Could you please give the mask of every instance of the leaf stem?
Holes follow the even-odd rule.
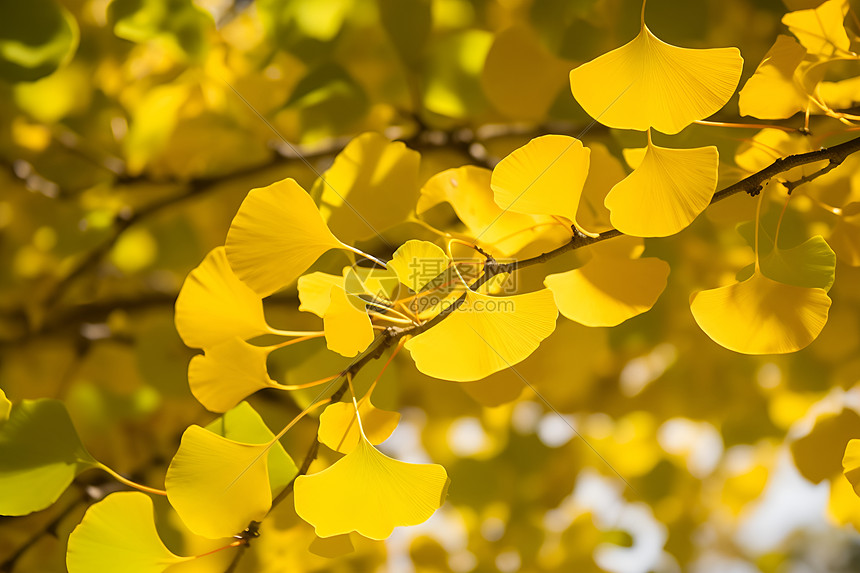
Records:
[[[153,488],[137,483],[127,478],[105,465],[106,464],[99,463],[97,467],[110,475],[119,482],[125,485],[143,492],[156,495],[166,496],[168,493],[164,490]]]

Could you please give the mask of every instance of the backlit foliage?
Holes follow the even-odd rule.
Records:
[[[0,3],[0,247],[0,569],[11,572],[526,571],[854,571],[860,541],[860,137],[860,7],[850,0],[746,0],[686,2],[667,0],[41,0]]]

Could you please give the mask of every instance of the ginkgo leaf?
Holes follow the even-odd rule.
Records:
[[[343,277],[339,275],[335,275],[319,272],[315,272],[301,276],[298,280],[297,286],[300,303],[299,310],[315,314],[321,318],[323,318],[329,306],[331,298],[331,292],[334,287],[343,287]]]
[[[487,97],[494,107],[511,119],[538,121],[544,117],[565,83],[564,77],[569,69],[569,64],[550,53],[528,24],[516,24],[496,34],[482,71],[481,82]]]
[[[298,183],[289,178],[265,187],[251,190],[240,207],[230,227],[226,242],[226,254],[231,267],[237,276],[261,296],[265,297],[282,288],[289,285],[308,269],[320,256],[331,249],[346,248],[329,230],[312,199]]]
[[[546,135],[531,140],[528,144],[515,150],[496,165],[492,173],[491,184],[496,204],[504,210],[533,215],[558,215],[574,222],[582,191],[589,169],[590,150],[584,147],[579,139],[562,135]]]
[[[835,280],[836,255],[825,240],[819,235],[812,237],[801,244],[791,248],[774,247],[774,240],[764,228],[760,228],[759,237],[759,257],[761,274],[780,283],[807,288],[819,288],[828,293]],[[738,226],[738,231],[747,241],[752,248],[755,244],[754,223],[750,222]],[[739,272],[737,276],[742,280],[752,275],[754,268],[753,264]]]
[[[552,291],[560,313],[569,319],[587,326],[615,326],[650,309],[664,290],[670,269],[666,262],[655,258],[632,259],[596,257],[580,268],[563,273],[546,276],[544,284]]]
[[[858,496],[860,496],[860,439],[851,439],[848,443],[845,449],[842,463],[845,477],[851,484]]]
[[[426,375],[445,380],[465,382],[482,379],[493,373],[513,366],[526,358],[554,331],[558,312],[551,290],[546,289],[536,292],[506,297],[494,297],[467,290],[463,304],[432,328],[408,340],[405,344],[420,371]]]
[[[242,402],[205,426],[207,430],[230,440],[246,443],[256,444],[269,443],[274,439],[274,435],[256,410],[246,402]],[[279,442],[275,442],[269,450],[268,457],[268,468],[269,480],[273,497],[277,495],[298,473],[298,468]]]
[[[246,397],[263,388],[279,386],[276,382],[269,377],[266,361],[269,354],[276,347],[260,347],[252,345],[238,338],[233,338],[205,349],[205,354],[195,356],[191,359],[188,370],[188,381],[192,394],[208,410],[214,412],[225,412],[235,406]]]
[[[186,345],[196,348],[210,347],[234,338],[247,339],[273,331],[265,321],[261,297],[238,279],[231,269],[223,247],[217,247],[208,254],[202,263],[188,275],[179,293],[175,307],[175,322],[177,330]]]
[[[168,499],[186,526],[196,534],[209,538],[219,538],[233,536],[247,528],[250,522],[262,520],[270,509],[272,497],[268,476],[267,444],[247,444],[224,438],[193,424],[183,434],[180,446],[169,466],[165,480]]]
[[[853,408],[845,407],[838,411],[825,411],[816,417],[812,429],[805,435],[790,442],[790,450],[797,470],[804,478],[815,484],[837,477],[843,471],[843,467],[840,463],[847,446],[854,437],[860,435],[860,416]]]
[[[611,213],[611,223],[622,233],[638,237],[660,237],[672,235],[687,227],[709,204],[716,188],[719,159],[717,149],[713,146],[691,149],[670,149],[657,146],[650,143],[640,165],[626,178],[612,188],[604,203]]]
[[[299,476],[295,483],[295,508],[298,515],[307,522],[314,526],[317,536],[325,538],[354,531],[371,539],[382,540],[388,537],[396,526],[416,525],[425,521],[440,507],[447,493],[448,477],[444,468],[436,464],[413,464],[392,459],[375,449],[367,440],[362,438],[355,449],[327,469],[311,475]]]
[[[697,292],[691,296],[691,309],[696,322],[709,337],[726,348],[740,353],[757,355],[790,353],[804,348],[816,338],[826,323],[831,300],[823,289],[797,287],[776,282],[757,272],[745,281],[714,289]]]
[[[849,0],[827,0],[814,9],[800,10],[788,13],[783,16],[782,21],[810,53],[826,58],[834,55],[839,52],[850,52],[850,42],[843,23],[849,8]]]
[[[847,205],[842,209],[837,222],[829,238],[830,243],[840,260],[844,261],[851,266],[860,266],[860,203],[856,202]]]
[[[4,391],[0,387],[0,423],[5,422],[9,417],[11,411],[12,405],[11,401],[7,397]]]
[[[346,402],[339,402],[326,407],[320,418],[318,436],[320,441],[331,449],[344,453],[349,453],[355,448],[361,438],[354,405]],[[369,398],[360,402],[359,407],[362,427],[369,442],[374,445],[382,443],[389,437],[396,427],[400,419],[400,413],[378,409],[374,406]]]
[[[45,508],[54,503],[71,483],[76,475],[90,468],[99,467],[99,463],[87,452],[81,442],[63,403],[57,400],[39,399],[35,400],[23,400],[13,406],[8,419],[0,425],[0,515],[13,516],[25,515]]]
[[[491,185],[492,172],[485,168],[468,165],[439,172],[429,179],[422,188],[416,211],[420,215],[442,202],[449,203],[457,216],[466,227],[470,235],[482,244],[489,246],[501,256],[513,255],[538,237],[546,236],[550,239],[570,237],[566,226],[559,225],[552,217],[544,215],[534,216],[501,209],[494,200]]]
[[[368,132],[355,137],[336,157],[333,164],[314,184],[314,197],[318,193],[321,200],[321,210],[329,226],[337,236],[348,242],[373,238],[382,231],[402,221],[413,210],[418,194],[420,153],[409,148],[402,142],[393,142],[380,133]]]
[[[446,271],[450,263],[449,258],[441,248],[429,241],[409,240],[398,248],[393,254],[388,266],[396,273],[400,282],[416,293],[421,292],[430,283]]]
[[[792,37],[779,34],[774,44],[739,93],[739,108],[741,116],[751,116],[761,119],[784,119],[806,109],[809,96],[797,80],[798,68],[806,56],[807,50]]]
[[[98,571],[114,571],[119,567],[124,573],[160,573],[172,565],[195,558],[177,556],[165,547],[155,527],[153,505],[151,500],[146,494],[139,492],[115,492],[89,507],[80,523],[69,536],[66,563],[69,573],[90,573]]]
[[[629,43],[580,66],[570,72],[571,89],[575,98],[590,116],[608,127],[644,131],[651,127],[667,134],[676,134],[691,123],[706,118],[721,109],[732,96],[741,76],[743,61],[738,48],[688,49],[667,44],[652,34],[643,21],[640,33]]]
[[[345,291],[343,287],[334,287],[331,292],[330,304],[324,316],[324,329],[328,349],[347,357],[353,357],[368,347],[373,340],[374,336],[372,322],[365,308],[365,301],[356,295]]]
[[[626,173],[620,161],[610,153],[604,145],[597,143],[589,145],[591,151],[589,172],[585,183],[577,212],[578,223],[589,232],[598,233],[612,229],[609,210],[605,207],[605,197],[614,186],[626,177]]]
[[[349,533],[326,538],[315,537],[307,549],[313,554],[330,559],[349,554],[355,551]]]

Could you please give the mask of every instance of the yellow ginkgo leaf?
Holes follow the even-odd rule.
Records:
[[[551,290],[545,289],[537,292],[506,297],[494,297],[471,291],[466,292],[464,303],[431,329],[408,340],[405,344],[420,371],[426,375],[445,380],[464,382],[478,380],[519,363],[527,357],[554,331],[558,312]]]
[[[588,175],[590,152],[577,138],[561,135],[546,135],[531,140],[528,144],[515,150],[499,162],[493,170],[491,184],[495,201],[503,210],[534,215],[558,215],[574,222],[583,187]]]
[[[717,149],[713,146],[691,149],[673,149],[656,146],[650,143],[640,165],[627,177],[612,188],[604,203],[611,213],[611,223],[622,233],[638,237],[660,237],[672,235],[687,227],[708,205],[716,189],[719,159]]]
[[[343,277],[320,272],[316,272],[304,275],[298,279],[297,287],[300,304],[299,310],[313,313],[322,318],[323,318],[329,306],[331,298],[331,292],[334,287],[343,287]]]
[[[362,438],[355,449],[327,469],[311,475],[299,476],[295,482],[295,508],[298,515],[313,526],[318,537],[329,537],[354,531],[368,538],[378,540],[386,539],[397,526],[417,525],[427,520],[443,502],[447,492],[448,478],[445,468],[436,464],[413,464],[392,459],[375,449],[366,439]]]
[[[348,248],[335,237],[326,225],[312,199],[298,183],[288,178],[268,186],[250,191],[240,207],[230,227],[226,242],[226,252],[230,265],[237,276],[261,296],[267,296],[293,282],[302,274],[323,254],[329,250],[339,248]]]
[[[338,402],[327,407],[320,417],[318,436],[320,441],[331,449],[344,453],[349,453],[356,447],[360,439],[360,432],[354,404],[345,402]],[[396,427],[400,419],[400,413],[377,409],[368,398],[359,403],[362,427],[369,442],[374,445],[382,443],[389,437]]]
[[[546,276],[544,284],[552,291],[561,314],[571,320],[587,326],[598,327],[608,327],[615,326],[650,309],[664,290],[670,269],[666,262],[655,258],[637,259],[628,259],[597,256],[580,268],[563,273]]]
[[[791,286],[776,282],[766,277],[759,272],[755,272],[750,278],[742,282],[714,289],[697,292],[691,296],[691,310],[696,321],[705,333],[721,346],[740,353],[753,355],[790,353],[804,348],[816,338],[826,323],[831,300],[823,289]]]
[[[843,469],[845,477],[851,484],[858,496],[860,496],[860,439],[851,439],[848,443],[845,449],[844,456],[842,460]]]
[[[652,34],[643,21],[640,33],[629,43],[580,66],[570,72],[571,89],[574,96],[587,113],[604,125],[614,128],[644,131],[651,127],[667,134],[676,134],[691,123],[706,118],[721,109],[732,96],[740,78],[743,62],[738,48],[688,49],[667,44]]]
[[[854,267],[860,266],[860,202],[855,202],[847,205],[842,209],[837,222],[829,238],[828,242],[840,260]]]
[[[279,385],[269,377],[266,364],[267,358],[274,348],[254,346],[238,338],[234,338],[205,349],[205,355],[195,355],[190,362],[188,372],[188,381],[192,394],[207,410],[220,413],[231,409],[248,396],[261,389]]]
[[[513,255],[538,237],[545,237],[551,241],[558,242],[569,236],[569,230],[547,215],[529,215],[503,210],[495,202],[490,184],[492,172],[484,168],[469,165],[446,170],[431,177],[423,186],[416,210],[420,215],[442,202],[449,203],[472,237],[501,256]]]
[[[66,563],[69,573],[90,573],[98,571],[116,571],[119,563],[123,572],[132,573],[160,573],[170,566],[194,558],[177,556],[167,549],[161,540],[155,526],[152,501],[146,494],[138,492],[116,492],[89,507],[81,522],[75,528],[69,537]]]
[[[794,38],[781,34],[739,93],[739,108],[741,116],[751,116],[761,119],[784,119],[806,109],[809,97],[797,78],[798,68],[808,52]]]
[[[368,347],[373,340],[374,336],[371,320],[365,308],[365,301],[353,293],[348,293],[341,287],[336,286],[331,290],[330,303],[324,317],[324,329],[328,349],[347,357],[353,357]]]
[[[605,207],[605,197],[614,186],[626,177],[626,173],[620,161],[612,155],[606,147],[598,142],[589,146],[591,151],[589,172],[585,183],[577,212],[577,221],[583,228],[592,233],[599,233],[612,229],[609,210]]]
[[[224,247],[219,247],[212,250],[200,265],[190,272],[180,291],[175,306],[175,322],[177,330],[186,345],[196,348],[210,347],[234,338],[247,339],[273,331],[265,321],[261,297],[236,277],[228,263]]]
[[[166,475],[165,482],[168,499],[186,526],[196,534],[209,538],[220,538],[233,536],[247,528],[250,522],[262,520],[270,509],[272,499],[268,475],[268,444],[246,444],[227,439],[193,424],[184,432],[179,449],[170,464]]]
[[[564,85],[564,77],[569,68],[569,64],[553,55],[527,24],[516,24],[497,33],[487,56],[481,76],[482,85],[488,100],[501,112],[512,119],[538,121],[544,117]]]
[[[380,133],[368,132],[355,137],[336,157],[333,164],[314,185],[314,191],[320,193],[323,214],[332,230],[346,242],[374,238],[380,232],[402,221],[414,209],[419,187],[419,172],[420,154],[400,142],[392,142]]]
[[[782,21],[810,53],[826,58],[841,52],[850,52],[850,42],[844,26],[844,20],[849,8],[849,0],[827,0],[814,9],[798,10],[784,15]]]
[[[396,273],[401,283],[416,293],[421,292],[424,288],[447,270],[451,260],[439,246],[427,241],[409,240],[398,248],[394,253],[388,267]]]

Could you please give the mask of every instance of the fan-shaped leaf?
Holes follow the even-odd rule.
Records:
[[[806,108],[809,97],[801,84],[797,81],[796,74],[801,63],[806,55],[806,49],[789,36],[780,35],[765,56],[753,75],[749,78],[739,94],[739,108],[741,116],[751,116],[761,119],[785,119]]]
[[[227,412],[248,396],[261,389],[279,386],[269,375],[266,363],[268,355],[276,347],[262,347],[254,346],[238,338],[234,338],[205,349],[205,355],[195,355],[191,360],[188,371],[188,382],[192,393],[205,408],[213,412]]]
[[[320,423],[318,432],[319,440],[331,449],[344,453],[349,453],[357,446],[361,436],[353,403],[339,402],[327,407],[320,417]],[[375,407],[368,398],[359,403],[359,410],[363,430],[369,442],[374,445],[382,443],[389,437],[396,427],[400,419],[400,413],[382,410]]]
[[[843,23],[849,8],[849,0],[827,0],[816,8],[791,12],[783,16],[782,21],[810,53],[827,58],[840,52],[844,53],[850,51],[850,42]]]

